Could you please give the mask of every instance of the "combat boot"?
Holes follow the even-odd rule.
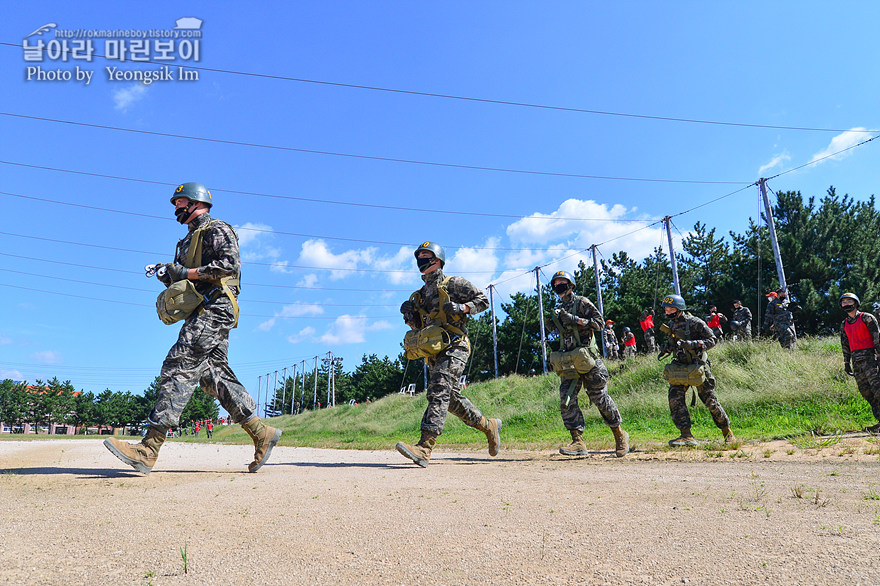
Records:
[[[870,426],[864,428],[863,431],[874,434],[876,434],[880,433],[880,422],[877,423],[877,424]]]
[[[399,453],[410,459],[419,466],[424,467],[428,466],[432,450],[436,442],[436,435],[426,430],[422,430],[419,442],[415,445],[410,445],[403,442],[398,442],[395,447]]]
[[[725,445],[726,444],[734,444],[737,440],[733,433],[731,431],[729,427],[726,427],[721,430],[723,435]]]
[[[670,446],[674,447],[695,446],[698,444],[691,432],[691,427],[686,428],[681,428],[680,431],[681,432],[680,436],[668,442]]]
[[[147,433],[140,443],[134,444],[118,440],[114,437],[107,438],[103,443],[107,449],[122,461],[145,475],[150,473],[157,459],[158,453],[165,440],[166,432],[153,427],[149,427]]]
[[[255,450],[254,459],[248,466],[248,470],[251,474],[257,472],[268,459],[273,448],[281,438],[282,431],[264,424],[259,417],[253,415],[241,424],[245,431],[250,435],[254,442]]]
[[[574,456],[583,455],[588,455],[587,447],[582,437],[582,431],[574,429],[569,431],[573,440],[568,446],[560,448],[560,453],[564,455]]]
[[[615,453],[616,457],[622,457],[629,453],[629,435],[619,426],[612,428],[611,429],[615,439]]]
[[[498,454],[500,446],[500,430],[502,426],[502,421],[499,419],[487,419],[486,417],[482,417],[480,422],[474,427],[485,434],[488,441],[488,449],[489,455],[494,457]]]

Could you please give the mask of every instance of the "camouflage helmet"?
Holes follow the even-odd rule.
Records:
[[[669,295],[664,298],[661,303],[661,307],[672,307],[681,310],[686,310],[686,302],[682,296],[673,294],[674,295]]]
[[[555,280],[561,278],[567,280],[572,286],[576,286],[575,278],[569,273],[565,271],[558,271],[551,277],[550,281],[551,287]]]
[[[445,252],[442,246],[434,242],[426,241],[421,244],[413,253],[417,260],[419,252],[424,251],[428,251],[434,254],[435,257],[441,261],[441,267],[445,265]]]
[[[857,307],[861,306],[860,305],[860,300],[856,294],[847,292],[843,294],[839,299],[839,304],[842,304],[844,299],[850,299],[854,301]]]
[[[172,204],[175,204],[176,200],[183,196],[193,202],[201,202],[205,204],[210,208],[212,205],[212,198],[208,189],[203,184],[192,182],[188,182],[179,185],[175,190],[170,200]]]

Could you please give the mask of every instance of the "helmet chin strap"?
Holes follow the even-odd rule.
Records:
[[[178,208],[174,211],[177,218],[177,221],[181,224],[186,224],[190,220],[195,209],[196,202],[189,201],[191,202],[184,208]]]

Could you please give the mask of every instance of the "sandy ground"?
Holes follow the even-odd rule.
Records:
[[[796,447],[783,441],[721,453],[703,449],[641,451],[619,460],[602,451],[574,460],[547,452],[504,451],[493,459],[484,452],[449,451],[439,446],[428,469],[417,468],[393,451],[358,451],[279,447],[258,474],[244,473],[253,451],[249,447],[167,442],[152,474],[143,477],[121,463],[96,440],[0,441],[0,584],[482,584],[880,584],[880,462],[873,439],[855,433],[839,441]],[[179,549],[187,547],[187,574]]]

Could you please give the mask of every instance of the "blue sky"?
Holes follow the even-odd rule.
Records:
[[[874,136],[848,129],[878,129],[875,27],[880,11],[877,3],[760,2],[387,3],[305,2],[261,6],[227,2],[162,5],[34,2],[7,13],[1,26],[0,61],[4,90],[0,119],[0,305],[0,377],[70,379],[78,389],[143,391],[157,372],[179,329],[160,324],[152,307],[161,285],[142,276],[144,264],[169,260],[184,229],[175,222],[169,198],[175,183],[198,180],[213,190],[214,215],[238,227],[244,263],[241,324],[231,337],[230,364],[255,395],[258,377],[332,350],[350,371],[365,353],[396,355],[405,329],[396,307],[420,284],[411,251],[425,239],[447,246],[447,273],[464,275],[480,287],[498,282],[497,310],[511,292],[534,287],[527,270],[566,257],[544,271],[572,270],[594,242],[606,258],[621,249],[641,258],[662,241],[657,225],[626,236],[627,232]],[[43,24],[56,23],[56,29],[170,29],[181,16],[202,18],[200,60],[171,63],[267,75],[611,112],[776,126],[826,128],[834,131],[785,130],[624,117],[423,96],[200,70],[198,81],[159,81],[150,85],[108,80],[105,68],[155,70],[154,63],[44,60],[43,70],[92,69],[92,82],[27,80],[21,40]],[[830,185],[861,200],[873,194],[879,146],[871,143],[770,181],[770,188],[821,196]],[[681,183],[611,180],[458,168],[328,155],[151,135],[30,119],[22,116],[298,149],[547,173],[729,183]],[[683,233],[697,221],[739,233],[758,212],[759,192],[754,187],[673,219]],[[27,40],[54,39],[52,30]]]

